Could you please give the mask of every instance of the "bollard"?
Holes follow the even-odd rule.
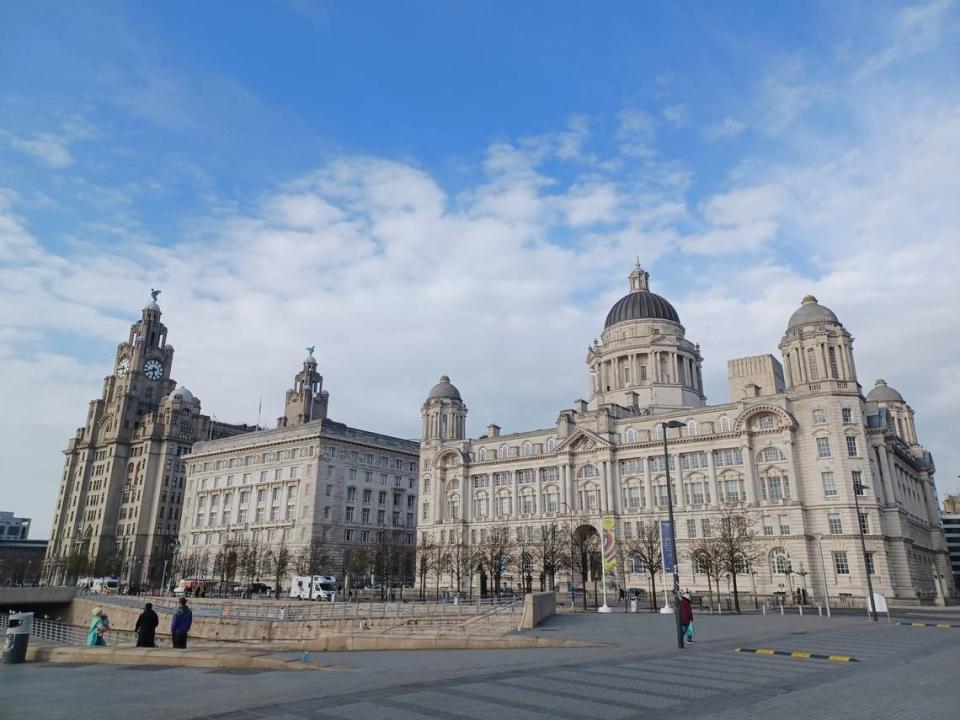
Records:
[[[799,615],[802,617],[804,613],[803,612],[803,606],[802,604],[798,606],[799,611]]]
[[[762,606],[762,614],[764,617],[766,616],[767,606],[765,602]]]
[[[780,603],[779,607],[781,616],[785,615],[784,614],[784,607],[782,603]]]
[[[817,603],[818,613],[818,617],[822,617],[822,607],[820,603]]]

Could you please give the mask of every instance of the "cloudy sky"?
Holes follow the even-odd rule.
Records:
[[[856,364],[866,392],[880,376],[903,393],[916,411],[920,435],[937,460],[940,494],[960,489],[960,447],[953,425],[960,402],[960,82],[960,12],[952,0],[915,4],[810,2],[778,7],[737,3],[519,3],[322,3],[290,0],[258,3],[0,3],[0,508],[34,517],[33,537],[47,537],[66,445],[111,370],[113,354],[155,286],[176,353],[172,375],[221,420],[254,422],[261,395],[266,419],[281,413],[283,392],[313,343],[331,396],[332,417],[362,427],[415,438],[423,396],[442,373],[450,375],[468,402],[471,435],[495,421],[507,432],[548,426],[588,388],[584,357],[638,255],[650,272],[652,288],[675,303],[690,338],[701,344],[709,400],[726,401],[726,360],[776,350],[789,316],[808,292],[833,309],[855,337]]]

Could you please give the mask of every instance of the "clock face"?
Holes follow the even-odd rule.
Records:
[[[117,378],[123,379],[126,375],[129,369],[129,358],[122,358],[118,364],[116,372]]]
[[[163,365],[161,361],[156,359],[150,359],[145,362],[143,368],[143,373],[147,379],[155,381],[161,379],[163,372]]]

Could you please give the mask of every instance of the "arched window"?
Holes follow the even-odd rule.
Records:
[[[731,423],[730,418],[724,415],[720,417],[718,422],[719,428],[719,432],[729,432],[731,429]]]
[[[596,467],[588,464],[581,467],[577,474],[577,479],[584,479],[597,477],[599,473],[598,472]]]
[[[625,441],[628,443],[635,443],[637,440],[637,434],[635,428],[629,426],[625,433]]]
[[[778,462],[784,459],[782,452],[778,449],[773,447],[768,447],[760,451],[758,459],[762,462]]]
[[[555,439],[551,437],[547,440],[546,447],[547,452],[550,453],[554,452],[556,445]]]
[[[776,427],[776,417],[771,413],[766,413],[757,417],[756,422],[756,427],[759,429],[772,429]]]
[[[835,348],[831,346],[828,349],[828,358],[830,373],[830,377],[833,379],[838,379],[838,367]]]
[[[508,445],[504,444],[499,447],[498,456],[500,459],[504,459],[508,458],[509,451],[507,446]]]
[[[808,348],[807,350],[808,380],[813,381],[817,381],[819,378],[819,374],[817,368],[816,356],[814,348]]]
[[[696,436],[698,433],[698,426],[695,420],[691,420],[687,422],[687,436]]]
[[[782,548],[774,548],[769,555],[771,574],[778,575],[783,575],[787,574],[790,564],[787,554]]]
[[[448,420],[446,415],[441,415],[440,420],[440,428],[439,432],[441,440],[447,438],[447,426]]]
[[[632,572],[640,574],[647,572],[646,565],[642,558],[638,555],[634,555],[632,559]]]
[[[482,462],[487,460],[487,452],[485,448],[481,448],[478,453],[478,460]]]
[[[528,441],[524,441],[522,448],[522,456],[529,456],[533,454],[533,449],[532,444]]]

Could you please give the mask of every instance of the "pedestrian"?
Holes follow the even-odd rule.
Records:
[[[624,602],[625,598],[625,591],[623,587],[619,588],[619,600]]]
[[[171,624],[171,631],[173,648],[186,649],[187,645],[188,633],[192,624],[192,613],[187,604],[186,598],[180,598],[178,607],[173,616]]]
[[[156,629],[159,624],[159,619],[156,612],[152,608],[152,603],[146,602],[144,610],[138,618],[135,625],[135,631],[137,635],[136,647],[156,647],[155,638],[155,633]]]
[[[87,637],[87,646],[107,646],[104,636],[109,629],[109,619],[105,612],[99,606],[94,609]]]
[[[694,627],[692,607],[689,592],[683,592],[680,598],[680,618],[682,634],[686,637],[687,642],[693,642],[694,632]]]

